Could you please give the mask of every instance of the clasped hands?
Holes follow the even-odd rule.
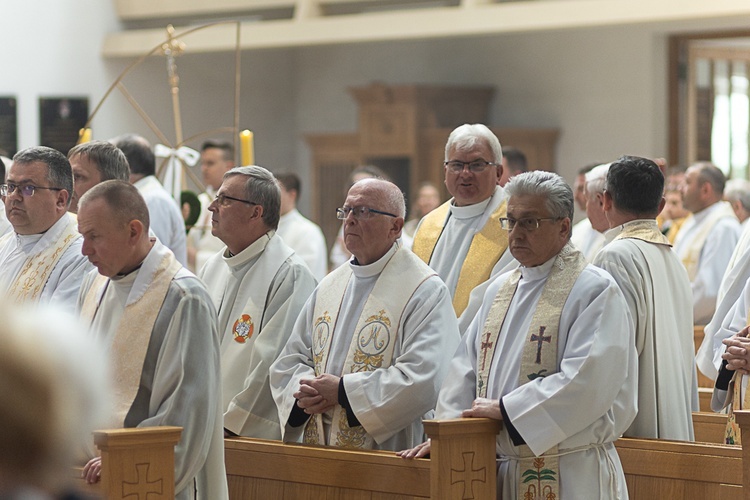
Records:
[[[327,412],[338,404],[338,394],[340,378],[334,375],[328,374],[323,374],[312,379],[301,379],[299,389],[294,394],[298,406],[308,414],[319,414]]]
[[[749,325],[738,333],[729,338],[723,340],[722,343],[727,346],[725,351],[722,355],[722,359],[727,360],[727,368],[738,372],[744,375],[750,374],[750,338],[748,338],[748,333],[750,329]]]

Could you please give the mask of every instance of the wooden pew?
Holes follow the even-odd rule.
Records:
[[[230,438],[225,440],[225,453],[230,495],[231,499],[258,498],[291,499],[304,498],[326,499],[381,500],[450,499],[459,498],[495,499],[496,493],[495,436],[500,428],[500,422],[487,419],[458,419],[443,421],[425,421],[425,431],[432,438],[431,459],[403,460],[392,452],[372,451],[356,451],[333,448],[307,446],[246,438]]]
[[[725,432],[727,421],[727,414],[701,412],[693,412],[693,422],[696,442],[719,444],[724,444]]]
[[[182,431],[180,427],[166,427],[118,429],[98,431],[94,432],[94,441],[102,456],[101,482],[89,486],[81,477],[81,467],[73,469],[72,488],[88,497],[95,496],[111,500],[160,500],[174,499],[174,449],[179,440]]]

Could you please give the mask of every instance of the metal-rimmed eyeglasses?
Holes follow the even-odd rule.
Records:
[[[482,160],[476,160],[469,162],[465,162],[454,160],[449,161],[445,161],[444,164],[448,171],[454,174],[460,174],[467,166],[471,173],[480,173],[486,170],[490,166],[496,166],[496,163]]]
[[[37,189],[45,190],[60,191],[64,188],[36,186],[31,184],[20,185],[13,183],[9,183],[5,184],[0,184],[0,196],[7,196],[12,194],[18,190],[23,197],[32,197]]]
[[[223,194],[217,194],[214,199],[217,204],[224,207],[230,205],[229,201],[234,201],[243,203],[254,206],[259,204],[248,200],[242,199],[230,196]]]
[[[536,218],[528,217],[517,219],[509,218],[500,218],[499,221],[502,229],[510,231],[514,229],[517,224],[522,229],[529,232],[534,231],[539,228],[540,221],[546,221],[544,220],[555,221],[563,220],[559,217]]]
[[[365,220],[371,218],[373,214],[383,215],[396,218],[398,216],[394,214],[378,210],[366,206],[346,207],[347,206],[336,209],[336,217],[340,220],[345,220],[348,216],[351,212],[356,220]]]

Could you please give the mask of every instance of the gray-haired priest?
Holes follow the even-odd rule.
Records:
[[[517,175],[506,185],[509,195],[507,217],[501,222],[509,231],[509,248],[522,267],[498,277],[489,287],[479,314],[466,333],[439,396],[437,418],[486,417],[504,420],[504,425],[496,440],[500,459],[498,483],[499,498],[564,498],[627,498],[625,478],[614,444],[636,415],[637,358],[634,341],[634,329],[623,294],[609,274],[586,263],[582,255],[569,242],[573,212],[573,192],[560,176],[548,172],[536,171]],[[429,452],[428,443],[400,454],[408,459]]]
[[[284,441],[296,441],[303,437],[305,443],[354,448],[398,450],[421,442],[423,433],[422,417],[432,412],[451,357],[459,343],[457,323],[448,289],[432,269],[397,242],[404,223],[405,205],[403,195],[395,185],[384,180],[367,179],[354,183],[339,214],[344,221],[344,240],[354,259],[325,277],[306,305],[296,323],[289,342],[271,369],[271,387],[278,407]]]

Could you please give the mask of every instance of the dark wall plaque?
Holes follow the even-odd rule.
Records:
[[[17,142],[18,138],[17,127],[17,102],[15,97],[0,97],[0,153],[12,157],[17,151]]]
[[[66,155],[71,148],[75,145],[78,139],[79,130],[85,126],[88,116],[88,98],[60,97],[62,98],[40,98],[40,144],[56,149]]]

